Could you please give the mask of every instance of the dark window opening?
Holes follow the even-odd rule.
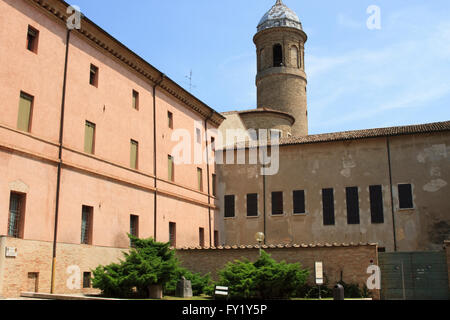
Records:
[[[139,217],[135,215],[130,215],[130,234],[135,237],[138,238],[139,236]],[[134,244],[132,240],[130,240],[130,246],[134,248]]]
[[[25,211],[26,195],[18,193],[10,192],[10,199],[8,229],[8,236],[16,238],[23,238],[24,220]]]
[[[96,66],[91,64],[90,69],[90,76],[89,83],[93,86],[98,87],[98,78],[99,70]]]
[[[38,41],[39,31],[30,26],[28,27],[27,40],[27,49],[32,52],[37,53]]]
[[[410,209],[414,208],[413,201],[412,191],[412,187],[411,184],[400,184],[398,185],[399,199],[399,205],[400,209]]]
[[[382,253],[386,252],[386,248],[384,247],[378,247],[377,251]]]
[[[199,228],[199,244],[201,248],[205,247],[205,241],[204,232],[204,228]]]
[[[82,214],[81,235],[81,244],[85,244],[90,245],[92,244],[92,235],[93,211],[93,207],[86,206],[82,206]]]
[[[170,244],[172,247],[176,247],[176,223],[170,222],[169,225],[169,240]]]
[[[346,189],[346,193],[347,215],[347,223],[350,224],[359,224],[360,222],[359,201],[358,191],[358,187],[347,187]]]
[[[331,188],[327,189],[323,189],[322,191],[323,213],[323,224],[326,225],[335,225],[334,201],[334,190]]]
[[[235,196],[233,195],[226,195],[224,200],[225,205],[224,210],[224,216],[227,218],[235,217]]]
[[[293,198],[294,214],[304,214],[306,213],[305,206],[305,191],[303,190],[297,190],[293,192]]]
[[[216,187],[217,182],[217,178],[216,174],[212,174],[212,192],[213,196],[217,196],[217,185]]]
[[[83,272],[83,288],[91,288],[91,272]]]
[[[273,46],[273,59],[274,67],[279,67],[283,65],[283,53],[282,46],[279,44],[277,44]]]
[[[173,129],[173,113],[169,111],[168,112],[168,127],[171,129]]]
[[[258,216],[258,194],[247,194],[247,216],[250,217],[254,217]]]
[[[272,192],[272,215],[282,215],[283,213],[283,193],[281,192]]]
[[[374,224],[380,224],[384,223],[383,201],[382,190],[382,186],[380,185],[376,185],[378,186],[371,186],[369,187],[370,195],[371,217],[371,222]]]
[[[219,245],[219,233],[218,231],[214,231],[214,247],[218,247]]]
[[[134,90],[132,92],[132,105],[134,109],[139,110],[139,92],[138,92]]]

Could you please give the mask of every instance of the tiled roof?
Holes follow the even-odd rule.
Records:
[[[269,108],[253,108],[255,109],[250,109],[246,110],[236,111],[222,112],[221,115],[226,116],[226,115],[241,114],[261,113],[267,112],[270,113],[275,113],[284,115],[290,118],[294,121],[295,121],[295,118],[289,113],[273,109]]]
[[[304,136],[296,136],[280,139],[280,145],[289,145],[313,143],[350,140],[379,137],[404,135],[411,134],[450,131],[450,121],[443,122],[440,122],[424,124],[404,126],[380,128],[360,130],[339,132]]]
[[[261,248],[264,249],[275,249],[280,248],[278,249],[289,248],[320,248],[343,247],[348,247],[371,246],[376,246],[376,243],[339,243],[341,244],[335,243],[318,243],[316,244],[290,244],[268,245],[262,245]],[[252,249],[260,249],[259,245],[240,245],[242,246],[235,245],[231,246],[227,245],[226,246],[212,247],[183,247],[178,249],[183,251],[192,250],[229,250]]]

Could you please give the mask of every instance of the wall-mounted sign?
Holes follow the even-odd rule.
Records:
[[[317,262],[316,261],[315,266],[316,284],[318,285],[322,285],[324,283],[323,280],[323,263],[321,262]]]
[[[17,257],[17,248],[13,247],[6,247],[5,250],[5,256],[8,257]]]

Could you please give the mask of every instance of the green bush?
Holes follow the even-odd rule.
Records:
[[[266,252],[262,251],[259,259],[253,263],[247,260],[241,261],[237,260],[233,263],[228,263],[225,268],[219,271],[219,280],[218,285],[229,287],[229,294],[232,299],[261,299],[288,298],[294,296],[297,288],[302,286],[306,281],[309,271],[301,269],[300,264],[289,264],[283,261],[278,263],[273,259]]]
[[[212,283],[211,279],[210,274],[202,275],[199,273],[193,273],[186,269],[179,267],[173,277],[165,284],[164,289],[164,293],[167,295],[176,295],[176,289],[178,281],[184,276],[186,279],[191,281],[192,288],[192,292],[194,296],[198,296],[202,294],[210,294],[210,287]]]
[[[156,242],[152,239],[140,239],[130,235],[129,236],[134,246],[129,253],[124,253],[125,260],[105,266],[100,266],[93,270],[93,287],[100,289],[105,296],[123,298],[134,296],[137,297],[148,297],[148,289],[150,285],[164,285],[174,277],[178,268],[178,261],[173,250],[170,250],[170,244]]]

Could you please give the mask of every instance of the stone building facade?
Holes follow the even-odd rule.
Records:
[[[363,130],[316,135],[308,135],[307,127],[306,79],[304,59],[304,46],[307,39],[297,15],[279,0],[260,21],[254,40],[257,50],[257,71],[258,109],[223,113],[226,119],[219,128],[224,140],[224,151],[236,153],[234,159],[246,159],[245,163],[227,162],[224,154],[217,167],[218,173],[221,220],[219,221],[226,245],[253,245],[255,232],[265,232],[267,244],[334,243],[378,243],[380,251],[401,251],[442,250],[443,241],[450,238],[450,203],[448,199],[450,175],[450,122],[445,122],[412,126]],[[260,163],[264,162],[254,145],[258,136],[251,133],[252,129],[265,129],[281,131],[279,143],[272,145],[280,164],[276,174],[263,175]],[[258,154],[258,164],[251,164],[250,155]],[[239,134],[226,136],[233,129],[240,129]]]

